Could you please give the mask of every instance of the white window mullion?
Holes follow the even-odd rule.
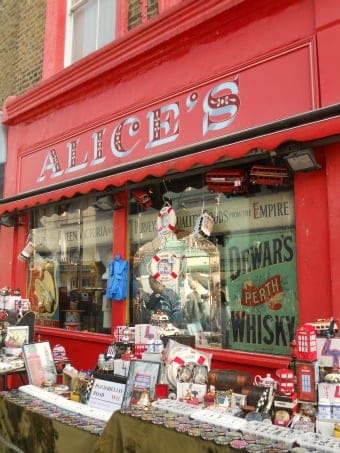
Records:
[[[96,49],[100,48],[99,47],[99,42],[100,26],[100,22],[101,4],[101,0],[97,0],[97,6],[96,23],[96,45]]]

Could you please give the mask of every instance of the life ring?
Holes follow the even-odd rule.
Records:
[[[158,234],[161,236],[167,235],[175,231],[176,223],[176,216],[175,211],[171,205],[166,204],[163,207],[160,211],[157,217],[157,223],[156,225]]]
[[[175,254],[168,252],[164,251],[158,253],[153,256],[149,264],[149,272],[154,279],[162,281],[176,279],[179,274],[181,266],[181,262],[179,258]]]

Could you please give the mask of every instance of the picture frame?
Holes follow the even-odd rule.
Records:
[[[216,394],[215,398],[216,404],[220,406],[220,405],[228,407],[230,407],[230,400],[226,391],[222,391],[218,390],[217,392],[216,390]]]
[[[28,343],[29,339],[29,326],[9,326],[7,327],[6,336],[4,342],[6,349],[20,349],[21,353],[21,349],[24,344]]]
[[[235,393],[233,392],[231,396],[231,407],[234,408],[240,408],[246,405],[246,401],[247,399],[246,395]]]
[[[44,341],[42,342],[24,344],[22,348],[24,361],[28,377],[29,383],[33,385],[40,386],[51,384],[55,384],[57,379],[57,371],[49,341]]]
[[[182,401],[188,399],[192,399],[192,397],[196,399],[200,402],[203,402],[204,398],[204,396],[206,393],[206,385],[201,384],[197,384],[186,382],[178,382],[176,388],[177,400]]]
[[[150,398],[154,400],[155,390],[155,386],[158,382],[161,367],[161,363],[159,362],[131,359],[126,385],[126,386],[122,404],[122,409],[138,403],[139,399],[145,390],[148,389],[150,393]]]

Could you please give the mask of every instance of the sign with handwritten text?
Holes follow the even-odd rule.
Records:
[[[124,394],[125,390],[125,384],[103,380],[101,379],[95,379],[91,392],[88,403],[89,406],[111,412],[115,412],[121,408]]]

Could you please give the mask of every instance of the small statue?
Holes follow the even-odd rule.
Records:
[[[191,400],[192,398],[192,392],[190,388],[189,387],[186,391],[185,395],[183,396],[183,400]]]
[[[216,391],[214,385],[209,385],[208,391],[207,392],[204,396],[204,404],[206,407],[211,405],[215,404]]]
[[[151,405],[150,389],[146,388],[142,391],[139,401],[137,402],[137,406],[141,406],[145,408],[146,409],[150,407]]]

